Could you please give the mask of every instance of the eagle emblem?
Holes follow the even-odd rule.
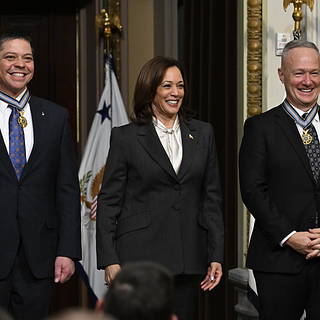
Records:
[[[96,211],[97,197],[100,190],[103,179],[105,167],[104,165],[97,173],[92,179],[92,172],[91,170],[86,173],[79,181],[80,185],[81,196],[80,198],[82,204],[83,202],[90,213],[90,220],[96,220]],[[88,200],[88,190],[90,184],[90,195],[91,201]]]
[[[297,7],[301,9],[302,4],[306,4],[310,9],[312,12],[314,4],[314,0],[284,0],[283,3],[284,10],[286,11],[286,10],[290,3],[293,3],[295,7]]]

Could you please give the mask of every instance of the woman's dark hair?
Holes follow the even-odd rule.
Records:
[[[134,111],[130,118],[135,123],[142,124],[150,122],[153,116],[152,105],[158,87],[161,83],[168,68],[172,67],[176,67],[180,70],[184,83],[184,97],[180,109],[178,113],[180,118],[187,120],[190,120],[193,114],[188,105],[188,88],[184,70],[180,62],[170,57],[156,56],[144,64],[137,78],[134,95],[133,107]]]

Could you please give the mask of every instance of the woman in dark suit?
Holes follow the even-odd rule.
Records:
[[[171,58],[155,57],[143,66],[137,79],[134,96],[134,113],[132,117],[132,123],[112,130],[110,148],[103,182],[98,199],[97,220],[97,246],[98,268],[105,269],[107,283],[111,282],[121,265],[130,261],[149,260],[165,265],[175,276],[176,312],[180,320],[198,319],[198,292],[200,286],[204,291],[213,289],[220,281],[222,275],[223,243],[223,234],[222,201],[213,129],[209,123],[191,119],[187,101],[187,88],[183,70],[179,62]]]

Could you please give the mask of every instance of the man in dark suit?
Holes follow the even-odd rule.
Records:
[[[1,34],[0,44],[0,183],[0,305],[9,310],[15,319],[43,319],[48,311],[54,283],[67,281],[74,272],[74,260],[81,259],[79,192],[77,173],[73,143],[66,110],[49,101],[28,95],[27,85],[33,76],[34,70],[33,52],[28,38],[20,34]]]
[[[288,43],[283,51],[281,66],[278,71],[280,80],[285,85],[286,99],[282,104],[258,116],[249,119],[245,122],[243,139],[240,150],[240,186],[244,203],[255,218],[255,224],[248,251],[247,267],[253,269],[258,291],[260,319],[299,320],[305,308],[308,319],[320,319],[320,309],[318,305],[320,297],[320,248],[319,227],[320,199],[319,176],[320,153],[318,137],[320,133],[319,108],[317,102],[320,85],[320,61],[318,48],[312,43],[302,40],[295,40]]]

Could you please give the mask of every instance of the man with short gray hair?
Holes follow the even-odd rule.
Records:
[[[299,320],[305,308],[308,320],[320,320],[320,309],[318,305],[320,297],[320,148],[319,140],[320,134],[319,107],[317,103],[320,86],[320,58],[318,48],[312,43],[305,40],[293,40],[285,46],[280,67],[278,71],[279,77],[285,88],[286,98],[280,105],[260,115],[247,119],[244,126],[244,133],[239,156],[240,184],[243,201],[256,220],[248,251],[247,267],[253,270],[257,286],[260,320]]]

